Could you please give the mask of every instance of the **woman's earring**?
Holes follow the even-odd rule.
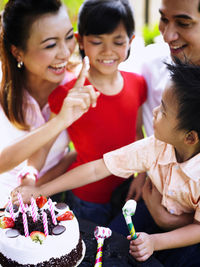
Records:
[[[22,60],[21,62],[20,60],[17,64],[17,66],[20,70],[22,68],[23,64]]]

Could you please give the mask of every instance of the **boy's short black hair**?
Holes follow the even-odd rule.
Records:
[[[167,68],[169,69],[171,76],[171,80],[174,86],[174,93],[177,97],[178,105],[179,105],[177,118],[179,122],[178,125],[178,129],[183,129],[188,131],[188,132],[193,130],[197,132],[200,140],[200,66],[194,64],[189,62],[183,62],[176,58],[175,57],[174,64],[167,64]]]
[[[96,35],[112,33],[121,21],[123,23],[127,33],[128,37],[131,39],[134,33],[135,29],[135,24],[134,20],[133,11],[130,4],[128,0],[85,0],[81,7],[79,11],[78,24],[78,31],[81,36],[86,35]],[[84,51],[80,51],[83,58],[84,56]]]

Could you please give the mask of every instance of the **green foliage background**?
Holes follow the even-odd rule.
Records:
[[[0,3],[0,10],[2,10],[7,1],[8,0],[1,0]]]
[[[74,31],[77,31],[77,24],[78,12],[80,7],[84,0],[63,0],[63,2],[67,7],[68,11],[73,27],[74,27]]]
[[[144,39],[145,45],[150,45],[148,44],[154,43],[154,38],[159,35],[160,35],[158,24],[156,24],[153,26],[145,25],[143,28],[143,30],[142,35]]]

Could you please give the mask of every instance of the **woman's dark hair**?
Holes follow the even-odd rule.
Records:
[[[78,23],[78,31],[81,36],[86,35],[97,35],[111,33],[115,30],[119,23],[122,22],[126,30],[128,37],[131,39],[134,33],[135,27],[134,17],[132,9],[128,0],[85,0],[81,7],[79,12]],[[84,57],[84,51],[80,49],[81,56]]]
[[[26,51],[27,47],[26,47],[28,38],[30,37],[30,30],[33,23],[41,16],[48,13],[54,13],[58,12],[62,4],[60,0],[9,0],[5,7],[3,14],[2,30],[1,34],[0,43],[0,51],[2,63],[2,73],[3,71],[0,95],[0,102],[6,115],[11,122],[18,128],[24,130],[29,128],[25,121],[23,107],[24,85],[24,71],[23,66],[21,69],[17,68],[17,61],[11,52],[11,46],[13,45],[25,51]]]
[[[200,66],[198,66],[189,62],[181,62],[179,59],[175,58],[175,64],[167,64],[167,68],[169,69],[171,76],[171,80],[174,86],[173,85],[174,94],[176,95],[178,103],[178,113],[177,118],[179,122],[177,129],[183,129],[189,132],[193,130],[197,132],[200,140]]]

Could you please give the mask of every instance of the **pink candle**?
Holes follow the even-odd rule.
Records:
[[[12,219],[15,221],[14,212],[12,202],[10,198],[9,197],[8,203],[9,211]]]
[[[21,212],[25,212],[25,208],[21,194],[18,192],[17,196],[18,198],[21,210]]]
[[[25,237],[26,237],[30,236],[29,235],[28,225],[26,213],[24,213],[22,214],[23,220],[24,231]]]
[[[54,210],[52,201],[49,197],[48,202],[48,203],[51,214],[53,224],[56,225],[57,224],[57,220],[56,219]]]
[[[47,215],[45,211],[43,211],[42,215],[43,219],[43,223],[45,236],[49,235],[48,234],[48,228]]]
[[[35,223],[37,220],[37,215],[38,217],[36,202],[34,198],[32,196],[31,198],[31,212],[33,220]]]

